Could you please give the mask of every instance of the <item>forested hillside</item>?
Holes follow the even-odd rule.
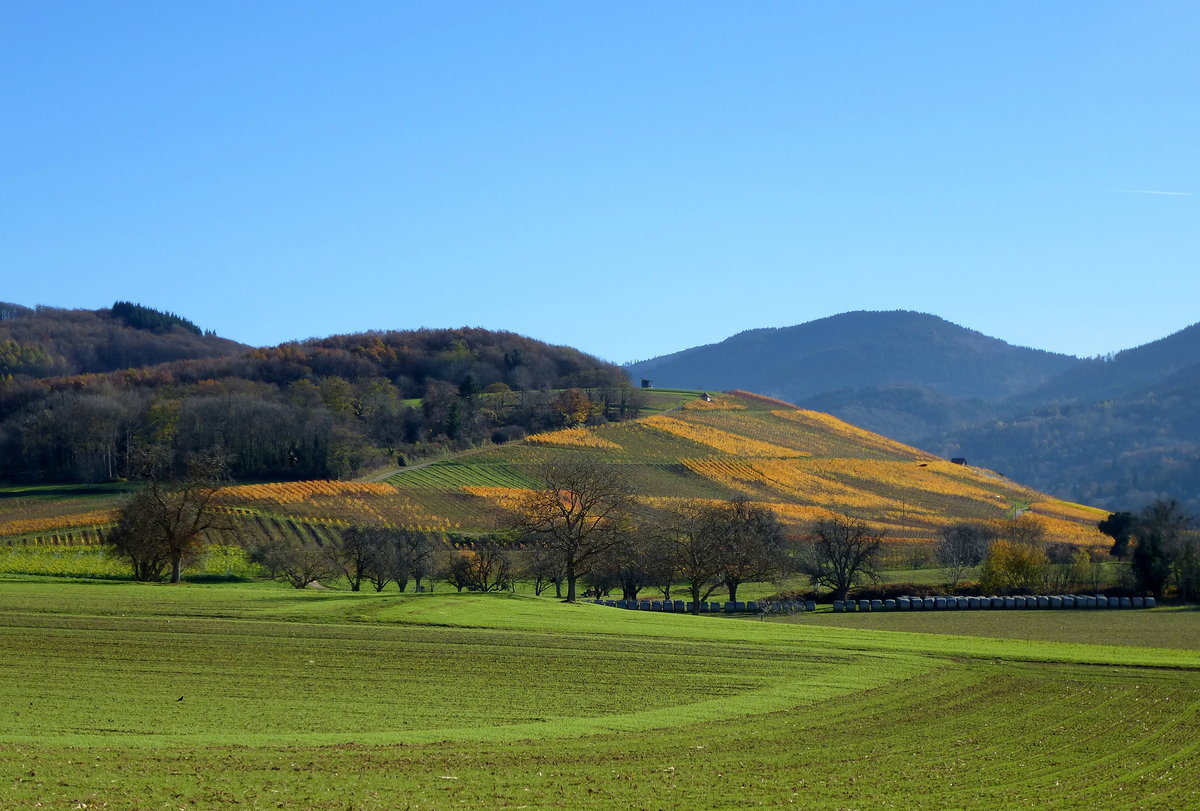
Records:
[[[246,351],[249,347],[204,332],[185,318],[127,302],[117,302],[108,310],[73,310],[45,307],[30,308],[10,303],[0,303],[0,379],[21,379],[106,372],[181,360],[221,356]]]
[[[28,374],[8,376],[0,386],[0,477],[12,481],[102,481],[125,475],[130,448],[142,441],[170,444],[180,455],[221,445],[232,454],[233,474],[239,477],[288,478],[344,478],[388,459],[511,439],[527,432],[636,415],[639,398],[620,369],[570,348],[552,346],[512,333],[463,328],[346,335],[120,371],[37,378]],[[99,316],[78,316],[79,323],[91,323]]]
[[[1149,388],[1098,402],[1049,406],[1005,420],[992,421],[930,441],[926,446],[940,453],[968,456],[1040,489],[1074,500],[1119,510],[1139,507],[1157,498],[1175,498],[1191,513],[1200,512],[1200,377],[1200,363],[1195,365]]]
[[[745,331],[724,341],[628,365],[630,376],[653,379],[655,385],[727,390],[739,387],[794,402],[838,390],[914,384],[954,398],[998,399],[1036,388],[1079,362],[1078,358],[1014,346],[931,315],[896,310],[892,312],[851,312],[791,327]]]
[[[1062,496],[1119,509],[1137,508],[1157,498],[1175,498],[1191,511],[1200,511],[1200,340],[1200,325],[1195,325],[1160,340],[1118,353],[1107,359],[1087,360],[1041,387],[999,404],[1000,415],[968,427],[948,430],[923,442],[937,452],[968,456],[1040,488]]]
[[[1137,393],[1162,383],[1197,376],[1196,368],[1200,361],[1200,324],[1196,324],[1159,340],[1117,353],[1109,358],[1088,360],[1075,366],[1041,386],[1015,398],[1015,404],[1078,403],[1099,402]]]

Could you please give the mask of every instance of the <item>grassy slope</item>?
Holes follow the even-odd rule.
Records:
[[[1200,652],[901,633],[873,629],[657,615],[499,595],[389,595],[301,592],[263,584],[183,587],[49,583],[0,580],[0,681],[0,806],[74,807],[78,803],[171,807],[242,802],[285,807],[503,806],[700,807],[800,803],[814,807],[1014,805],[1190,807],[1200,802]],[[1078,614],[1076,629],[1113,622],[1115,615]],[[1164,612],[1199,636],[1194,612]],[[1119,615],[1156,619],[1158,611]]]

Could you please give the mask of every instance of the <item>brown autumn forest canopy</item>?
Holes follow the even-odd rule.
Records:
[[[22,379],[107,372],[180,360],[214,357],[247,351],[250,347],[204,332],[187,319],[127,302],[116,302],[112,308],[99,310],[64,309],[47,307],[29,308],[9,303],[0,303],[0,378]]]
[[[578,391],[560,403],[564,389],[578,389],[596,403],[596,419],[619,419],[636,414],[636,397],[622,369],[571,348],[554,346],[512,333],[470,328],[374,332],[294,342],[255,350],[209,335],[179,316],[119,303],[112,310],[86,311],[0,305],[0,343],[11,362],[0,374],[0,479],[15,481],[101,481],[125,475],[128,452],[139,442],[166,442],[183,456],[220,445],[230,451],[234,476],[270,478],[347,478],[393,454],[416,455],[523,436],[525,432],[569,425],[577,413]]]

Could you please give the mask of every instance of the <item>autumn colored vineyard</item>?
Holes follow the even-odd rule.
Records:
[[[813,442],[822,432],[854,442],[866,449],[873,449],[882,453],[899,455],[906,458],[935,459],[932,455],[845,422],[825,413],[793,408],[789,410],[772,410],[772,415],[808,429],[807,441]]]
[[[22,519],[13,519],[0,522],[0,537],[49,533],[61,533],[65,530],[82,529],[91,529],[112,523],[115,519],[115,510],[93,510],[93,511],[56,516]]]
[[[1094,547],[1108,542],[1094,527],[1107,511],[1053,499],[990,471],[952,463],[820,413],[800,409],[777,400],[740,392],[713,395],[710,401],[672,391],[672,408],[631,422],[555,431],[434,463],[399,469],[386,482],[309,481],[238,485],[223,488],[220,500],[257,535],[315,540],[352,523],[376,523],[465,536],[501,530],[522,493],[541,484],[539,470],[547,462],[573,454],[593,455],[621,469],[647,515],[675,508],[684,499],[726,499],[739,494],[771,508],[796,533],[815,519],[839,515],[866,520],[899,542],[932,542],[941,528],[959,519],[1003,523],[1025,513],[1041,521],[1050,539]],[[90,506],[77,500],[74,510],[54,514],[36,505],[20,512],[0,512],[0,538],[64,536],[67,531],[96,540],[102,527],[112,521],[114,501]]]
[[[535,444],[620,450],[621,446],[600,436],[594,431],[584,428],[570,428],[557,431],[538,434],[533,435],[527,438],[528,442]]]
[[[280,505],[317,500],[323,497],[347,497],[389,495],[393,493],[394,489],[385,484],[320,480],[316,481],[288,482],[264,484],[240,485],[223,488],[221,492],[222,499],[230,503],[237,503],[243,501],[269,501]]]
[[[673,509],[686,499],[722,499],[741,494],[772,509],[796,532],[815,519],[840,515],[861,518],[886,531],[891,539],[911,543],[931,542],[946,525],[963,519],[1001,524],[1025,512],[1036,516],[1052,539],[1096,547],[1108,542],[1094,527],[1105,511],[1052,499],[990,471],[952,463],[820,413],[799,409],[777,400],[743,393],[726,393],[707,401],[697,398],[670,412],[597,430],[577,428],[534,437],[522,445],[499,447],[459,460],[439,462],[417,470],[399,472],[389,480],[415,500],[427,504],[436,493],[465,495],[473,504],[474,516],[454,513],[464,526],[502,527],[505,513],[517,503],[523,490],[537,486],[539,465],[566,453],[591,453],[620,468],[640,496],[640,505],[647,514]],[[468,509],[467,503],[456,502],[451,511]]]
[[[799,465],[783,460],[749,460],[745,461],[690,459],[682,461],[688,469],[748,496],[768,499],[773,502],[787,501],[817,505],[835,505],[880,511],[904,509],[905,504],[870,491],[856,488],[803,469]]]
[[[691,412],[696,411],[718,411],[741,410],[746,408],[745,404],[730,397],[720,395],[714,398],[710,396],[710,400],[697,399],[686,402],[682,407],[683,411]]]
[[[410,498],[390,484],[319,480],[230,486],[220,489],[219,498],[223,509],[237,520],[237,528],[248,537],[264,537],[320,541],[339,528],[358,523],[372,523],[415,528],[431,532],[449,532],[462,528],[458,522],[446,517],[444,509],[431,509]],[[107,509],[23,518],[0,516],[0,540],[27,545],[93,545],[101,542],[105,531],[116,519],[116,501]]]
[[[662,416],[653,416],[645,419],[645,423],[652,427],[711,448],[719,452],[733,456],[740,456],[770,458],[808,456],[808,452],[795,449],[749,437],[742,433],[737,433],[712,426],[700,421],[701,417],[697,414],[697,418],[685,419]]]
[[[282,514],[299,519],[345,526],[356,523],[367,523],[417,528],[433,532],[460,529],[460,523],[436,512],[430,511],[389,484],[322,480],[233,486],[222,489],[220,496],[223,503],[232,508],[249,508],[268,514]]]

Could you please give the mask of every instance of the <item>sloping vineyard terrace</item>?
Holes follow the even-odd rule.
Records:
[[[819,437],[822,448],[828,447],[832,452],[827,455],[846,456],[844,445],[848,442],[862,450],[874,451],[870,455],[882,454],[886,457],[932,461],[938,459],[931,454],[857,427],[828,414],[800,409],[770,411],[774,417],[789,421],[803,429],[808,429],[807,434],[814,439]],[[814,450],[814,455],[822,455],[818,451]]]
[[[774,458],[795,458],[809,455],[807,452],[744,436],[740,434],[696,422],[659,415],[643,419],[643,422],[653,428],[687,439],[722,453],[735,456]]]
[[[14,518],[0,522],[0,537],[19,536],[50,532],[61,532],[66,530],[91,529],[109,525],[115,520],[115,510],[107,509],[61,515],[22,519]]]
[[[803,469],[809,460],[793,462],[789,460],[729,460],[687,459],[682,462],[692,471],[752,497],[803,503],[812,506],[835,507],[844,512],[857,512],[861,510],[897,510],[906,507],[902,502],[879,496],[869,490],[849,486],[834,479]]]
[[[398,473],[387,479],[390,483],[405,490],[455,490],[471,486],[496,487],[533,487],[537,485],[536,479],[525,473],[520,466],[515,465],[480,462],[474,460],[466,461],[449,460],[438,462],[407,472]]]
[[[440,531],[459,528],[459,523],[427,510],[418,503],[389,484],[379,483],[332,481],[306,481],[234,486],[221,489],[222,501],[231,508],[249,506],[270,514],[282,513],[294,518],[334,522],[338,524],[375,523],[392,526],[403,526]]]
[[[556,431],[532,435],[527,438],[528,442],[533,444],[559,446],[621,450],[620,445],[602,437],[595,431],[584,428],[569,428]]]

